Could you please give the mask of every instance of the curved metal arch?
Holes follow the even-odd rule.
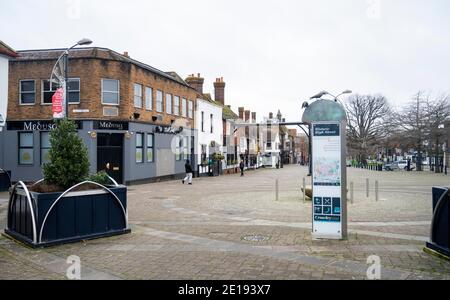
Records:
[[[39,243],[43,242],[42,241],[42,236],[44,228],[45,228],[46,222],[50,214],[58,202],[62,200],[65,196],[73,190],[83,185],[88,184],[92,184],[97,186],[104,190],[113,195],[116,200],[119,204],[122,210],[125,220],[125,224],[127,228],[128,226],[128,217],[127,212],[121,202],[119,198],[108,188],[98,183],[90,181],[85,181],[83,182],[78,184],[65,191],[62,195],[57,198],[57,199],[52,205],[46,214],[41,227],[39,235]]]
[[[41,180],[35,182],[32,186],[32,187],[35,186],[40,183],[45,181],[45,179],[41,179]]]
[[[446,189],[446,193],[445,191],[439,200],[435,208],[432,219],[431,236],[431,241],[434,242],[435,242],[435,231],[434,229],[437,224],[436,223],[438,216],[439,211],[440,213],[440,208],[444,205],[444,201],[447,196],[449,195],[450,191],[450,189]]]
[[[33,234],[33,243],[36,244],[37,242],[37,231],[36,218],[35,218],[33,202],[31,196],[27,187],[22,181],[18,181],[14,186],[10,196],[8,208],[8,215],[7,228],[10,229],[9,226],[9,219],[13,205],[14,202],[15,204],[16,199],[14,196],[16,193],[17,188],[19,185],[24,189],[27,199],[28,204],[30,207],[31,216],[32,220]]]
[[[119,187],[119,185],[112,177],[108,175],[108,177],[110,180],[115,186],[115,187]]]

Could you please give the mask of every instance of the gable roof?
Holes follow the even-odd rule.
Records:
[[[18,53],[13,49],[5,43],[4,42],[0,40],[0,54],[11,57],[12,58],[16,58],[18,55]]]

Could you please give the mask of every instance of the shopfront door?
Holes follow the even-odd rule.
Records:
[[[123,144],[124,134],[100,133],[97,139],[97,171],[105,171],[115,180],[120,184],[124,183],[123,182]]]

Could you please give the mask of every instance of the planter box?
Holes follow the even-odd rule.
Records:
[[[115,235],[130,233],[131,231],[128,227],[127,204],[127,188],[123,186],[103,186],[99,185],[99,189],[79,192],[73,192],[67,191],[63,193],[39,193],[29,192],[24,183],[18,183],[11,191],[10,201],[8,208],[8,222],[5,234],[32,247],[44,247]]]

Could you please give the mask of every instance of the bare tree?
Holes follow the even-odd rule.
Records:
[[[442,172],[438,166],[439,159],[441,158],[441,153],[442,145],[444,142],[444,137],[446,133],[444,127],[445,122],[450,116],[450,95],[446,94],[443,94],[438,96],[432,100],[430,100],[430,96],[427,97],[426,102],[427,114],[428,136],[428,144],[430,148],[430,154],[434,151],[435,163],[436,167],[435,168],[436,173]]]
[[[403,107],[397,118],[397,123],[403,133],[404,138],[414,147],[418,154],[417,165],[417,171],[422,171],[422,155],[424,151],[424,144],[426,141],[428,133],[427,131],[429,127],[428,122],[427,102],[424,96],[424,92],[419,91],[408,104]]]
[[[352,153],[356,156],[359,162],[365,163],[369,154],[376,148],[389,133],[388,127],[392,114],[392,110],[386,98],[381,95],[355,95],[350,97],[346,104],[346,108],[348,117],[348,139],[350,151]]]
[[[434,151],[437,162],[438,160],[443,139],[445,132],[443,128],[446,119],[450,117],[450,95],[441,95],[433,99],[430,94],[426,94],[420,90],[413,98],[411,102],[404,106],[402,110],[398,115],[397,120],[397,125],[401,128],[404,138],[408,140],[407,142],[412,144],[417,153],[417,170],[422,172],[422,156],[425,151],[427,146],[430,155]]]

